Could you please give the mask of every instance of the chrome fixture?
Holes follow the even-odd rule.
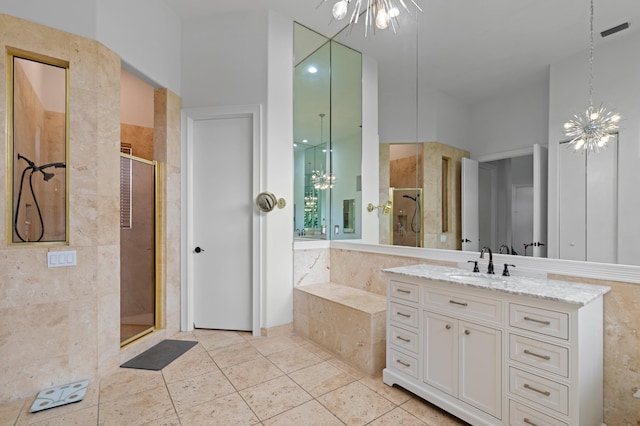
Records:
[[[506,264],[505,262],[503,272],[502,271],[502,276],[510,276],[510,274],[508,268],[509,266],[513,267],[517,267],[515,265],[511,264]]]
[[[489,255],[489,260],[487,273],[490,274],[494,274],[494,267],[491,249],[485,245],[480,252],[480,258],[483,259],[484,257],[484,253],[488,251]]]
[[[591,152],[598,152],[601,148],[605,148],[611,134],[616,133],[619,128],[618,123],[622,117],[618,114],[607,110],[602,104],[596,109],[593,105],[593,70],[594,32],[593,28],[594,10],[594,0],[591,0],[590,7],[590,41],[589,74],[589,96],[587,109],[583,112],[575,114],[573,118],[568,121],[564,124],[565,135],[569,138],[568,144],[572,146],[576,151],[581,149]]]
[[[350,13],[349,25],[357,24],[359,17],[365,13],[365,38],[373,26],[381,30],[387,29],[391,24],[392,30],[396,33],[398,26],[397,18],[400,13],[400,6],[409,14],[411,13],[404,0],[338,0],[334,5],[332,9],[333,18],[337,20],[341,20],[345,18],[349,12],[349,4],[353,2],[354,7]],[[422,10],[415,0],[410,0],[417,10],[421,12]],[[365,1],[365,12],[360,12]],[[323,0],[323,3],[327,1]]]

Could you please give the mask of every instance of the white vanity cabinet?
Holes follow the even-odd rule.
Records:
[[[603,420],[603,354],[602,344],[603,322],[603,296],[610,288],[519,277],[494,277],[481,275],[469,276],[468,283],[458,270],[427,265],[386,269],[388,279],[387,365],[383,373],[383,380],[388,385],[397,384],[474,425],[542,426],[547,425],[601,425]]]

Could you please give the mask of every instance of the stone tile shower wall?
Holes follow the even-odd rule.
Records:
[[[155,131],[153,135],[154,155],[164,165],[161,180],[161,201],[167,213],[160,216],[163,233],[161,264],[164,274],[165,329],[151,335],[144,341],[120,350],[120,259],[119,218],[120,86],[121,64],[119,56],[98,42],[0,13],[0,81],[7,80],[6,46],[67,60],[70,65],[69,105],[70,109],[69,142],[69,159],[66,171],[69,175],[69,246],[11,245],[5,226],[10,213],[5,185],[0,191],[0,221],[3,227],[0,237],[0,403],[35,395],[40,389],[82,379],[94,380],[115,370],[125,360],[178,331],[180,322],[180,98],[164,89],[156,90]],[[48,250],[76,250],[78,266],[48,269],[46,259]],[[6,134],[7,86],[0,83],[0,134]],[[8,176],[6,149],[0,149],[0,176]]]

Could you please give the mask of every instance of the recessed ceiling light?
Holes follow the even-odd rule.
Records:
[[[302,142],[302,143],[306,143],[304,144],[308,143],[308,140],[307,139],[303,139]]]
[[[318,72],[318,70],[315,66],[311,65],[307,68],[308,73],[314,74]]]

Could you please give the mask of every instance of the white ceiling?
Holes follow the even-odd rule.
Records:
[[[401,15],[400,29],[396,35],[387,30],[364,39],[361,34],[362,20],[351,33],[344,31],[337,39],[385,63],[414,63],[419,67],[421,78],[425,75],[429,84],[471,105],[498,91],[544,75],[547,67],[565,56],[587,50],[589,45],[589,0],[416,0],[424,12],[411,15]],[[331,9],[335,0],[177,0],[164,0],[184,21],[223,12],[271,9],[329,37],[334,36],[344,27],[344,23],[331,20]],[[640,31],[640,0],[595,0],[596,56],[599,44]],[[630,22],[630,28],[605,40],[600,37],[599,32],[624,22]],[[585,67],[589,59],[585,54]]]

